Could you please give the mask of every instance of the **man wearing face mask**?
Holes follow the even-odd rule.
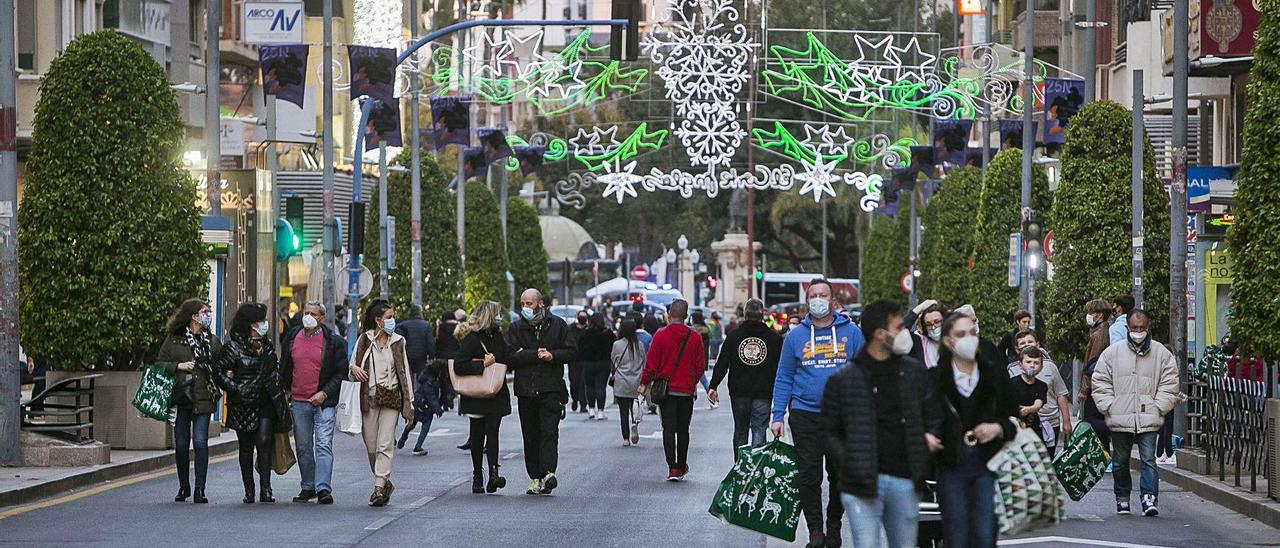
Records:
[[[941,449],[941,416],[927,370],[920,362],[908,355],[912,347],[912,335],[903,324],[900,306],[884,299],[863,309],[861,331],[866,343],[848,367],[842,368],[830,378],[825,387],[822,409],[831,456],[838,466],[840,495],[851,525],[855,547],[880,547],[880,532],[882,525],[890,547],[915,546],[917,541],[918,503],[917,488],[922,488],[928,473],[930,452]]]
[[[1132,480],[1128,461],[1132,446],[1137,442],[1141,461],[1140,491],[1143,515],[1158,516],[1158,471],[1155,459],[1159,431],[1168,415],[1179,401],[1179,373],[1172,354],[1165,346],[1152,340],[1149,333],[1150,317],[1146,311],[1137,308],[1128,314],[1126,339],[1111,345],[1099,356],[1092,378],[1092,395],[1111,432],[1114,484],[1118,514],[1129,514]]]
[[[341,383],[346,377],[348,366],[346,342],[332,330],[324,325],[325,307],[321,302],[311,301],[304,306],[301,324],[291,329],[281,338],[281,377],[290,391],[290,406],[293,419],[297,458],[301,475],[301,492],[294,498],[294,502],[308,502],[316,498],[322,504],[333,504],[331,483],[333,466],[332,443]]]
[[[800,323],[788,332],[784,340],[773,390],[771,430],[776,439],[784,433],[784,418],[790,408],[790,425],[798,458],[797,467],[800,505],[810,532],[808,548],[841,546],[840,523],[843,510],[839,496],[837,468],[829,453],[820,413],[823,394],[828,379],[860,351],[863,345],[863,335],[847,316],[834,313],[832,285],[825,278],[819,278],[810,282],[806,292],[809,313]],[[826,514],[827,528],[823,529],[822,488],[824,461],[830,487],[830,499]]]
[[[558,428],[568,396],[564,381],[565,365],[576,359],[577,347],[564,320],[548,312],[540,292],[531,288],[522,292],[520,317],[509,329],[505,337],[510,352],[507,365],[514,370],[514,390],[519,402],[519,414],[523,439],[524,456],[527,472],[532,480],[526,493],[530,495],[549,495],[559,485],[555,475],[558,458]]]

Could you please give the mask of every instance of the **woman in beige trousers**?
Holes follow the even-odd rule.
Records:
[[[362,415],[362,434],[375,481],[369,505],[376,507],[386,506],[394,489],[390,478],[397,422],[403,416],[407,422],[413,415],[413,399],[404,338],[395,333],[395,311],[386,300],[376,300],[367,307],[362,318],[361,335],[357,341],[350,371],[350,380],[361,383],[360,404]]]

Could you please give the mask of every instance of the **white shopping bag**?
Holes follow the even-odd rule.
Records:
[[[352,435],[361,435],[362,419],[360,407],[359,392],[361,383],[346,381],[342,381],[339,400],[336,412],[337,430]]]

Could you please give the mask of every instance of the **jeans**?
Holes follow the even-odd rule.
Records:
[[[1132,481],[1129,463],[1131,450],[1136,438],[1141,462],[1140,491],[1142,495],[1158,496],[1158,470],[1155,459],[1158,432],[1146,432],[1138,434],[1112,431],[1111,438],[1113,449],[1112,456],[1114,487],[1114,492],[1118,500],[1128,500],[1132,489]]]
[[[912,479],[880,474],[877,479],[877,497],[865,498],[846,493],[840,495],[853,534],[854,546],[861,548],[877,548],[883,546],[880,542],[882,525],[891,548],[914,548],[917,542],[919,507],[919,500]]]
[[[561,393],[543,393],[536,396],[519,397],[519,415],[523,440],[524,456],[527,473],[531,479],[541,479],[548,474],[555,474],[558,462],[558,444],[559,434],[558,429],[561,418]],[[472,439],[473,445],[479,441]]]
[[[663,441],[665,457],[669,468],[679,470],[687,466],[687,459],[689,443],[689,427],[691,422],[694,400],[693,396],[680,396],[668,395],[659,405],[663,430]]]
[[[619,417],[623,439],[630,440],[630,429],[633,411],[636,398],[618,397],[614,398],[619,410]],[[636,418],[639,418],[638,412]]]
[[[749,433],[752,446],[759,446],[766,443],[771,400],[765,399],[733,398],[731,394],[731,408],[734,420],[733,444],[735,459],[737,455],[737,448],[747,445]]]
[[[940,468],[937,472],[937,495],[942,515],[944,537],[948,548],[990,548],[996,546],[998,524],[995,516],[994,501],[996,476],[978,461],[978,466],[965,466],[954,468]]]
[[[319,491],[332,491],[332,482],[333,459],[332,443],[336,420],[336,407],[319,407],[306,402],[293,401],[291,405],[291,412],[293,417],[296,454],[300,472],[302,490]]]
[[[606,361],[589,361],[583,363],[583,372],[585,396],[585,401],[588,408],[602,411],[606,405],[607,383],[611,370],[611,363]]]
[[[799,492],[799,502],[810,532],[823,532],[822,485],[824,465],[829,486],[829,499],[826,516],[830,531],[838,531],[844,510],[840,499],[836,464],[828,455],[829,450],[821,414],[792,409],[790,415],[790,425],[797,454],[797,471],[796,482]]]
[[[274,432],[273,431],[273,418],[264,414],[259,418],[257,426],[254,430],[237,430],[238,450],[239,465],[242,477],[242,481],[246,494],[250,494],[254,489],[254,482],[253,473],[256,467],[262,489],[267,489],[271,488],[271,482]]]
[[[211,417],[211,413],[193,413],[192,408],[177,408],[177,420],[174,425],[175,451],[175,462],[180,488],[189,488],[190,446],[194,445],[195,457],[195,485],[197,489],[205,488],[208,465],[208,431]]]
[[[1167,416],[1165,422],[1159,432],[1159,438],[1157,455],[1160,457],[1171,457],[1174,455],[1173,440],[1173,421],[1171,416]]]
[[[415,418],[410,419],[404,427],[400,439],[400,445],[404,444],[415,427],[422,425],[414,448],[416,450],[422,449],[426,438],[430,430],[435,415],[428,414],[425,421],[420,422]]]

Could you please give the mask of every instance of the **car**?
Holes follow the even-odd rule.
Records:
[[[561,318],[568,322],[572,323],[576,321],[576,314],[586,308],[578,305],[556,305],[549,308],[549,309],[552,314]]]
[[[687,300],[680,292],[672,289],[656,289],[652,290],[647,290],[643,291],[643,296],[646,301],[651,301],[661,305],[665,308],[676,300]]]
[[[610,316],[615,319],[615,323],[620,322],[632,308],[632,301],[621,301],[612,303],[610,310]],[[645,315],[652,313],[660,320],[664,319],[666,315],[666,306],[652,301],[642,301]]]
[[[796,316],[803,317],[807,312],[807,304],[802,302],[790,302],[786,303],[780,303],[769,308],[775,322],[779,324],[786,324],[790,318]]]

